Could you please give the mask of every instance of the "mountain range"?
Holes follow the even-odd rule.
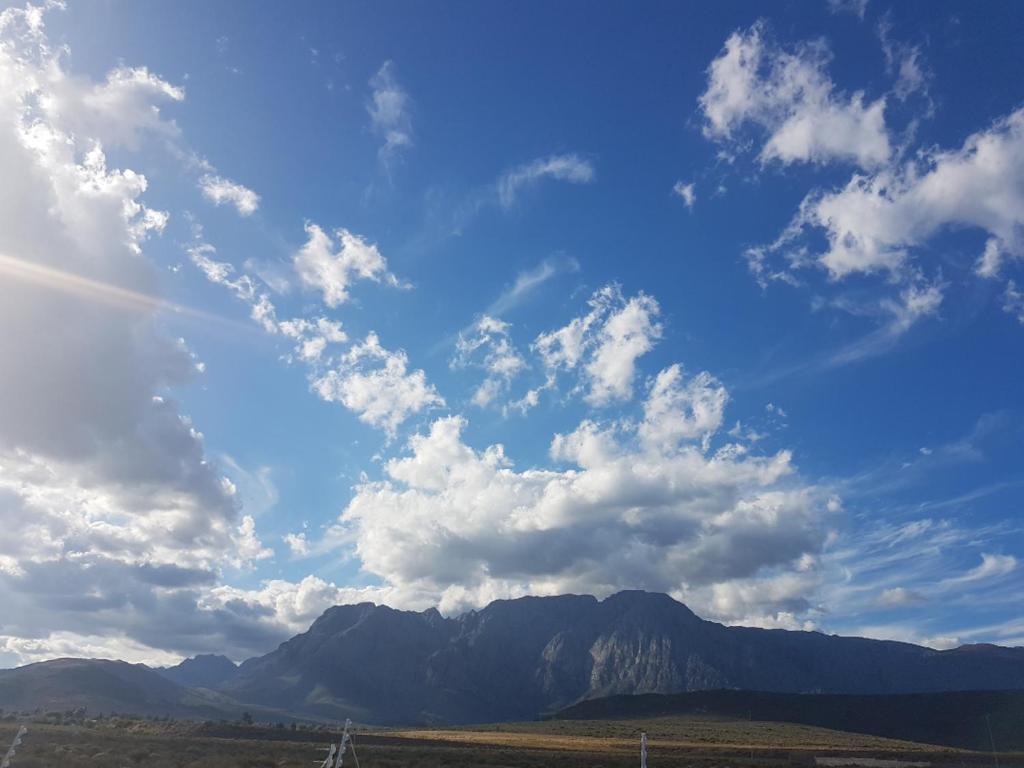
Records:
[[[663,594],[629,591],[600,600],[590,596],[531,597],[495,601],[483,609],[447,619],[434,609],[414,613],[368,603],[331,607],[305,631],[267,654],[236,665],[223,657],[201,656],[165,670],[125,665],[151,676],[132,680],[151,697],[135,694],[116,704],[112,691],[81,671],[81,665],[116,663],[58,660],[0,672],[0,708],[22,708],[32,700],[30,679],[46,679],[45,691],[64,691],[68,699],[102,710],[132,711],[133,706],[159,709],[161,701],[174,702],[174,714],[213,707],[225,711],[245,706],[318,718],[345,718],[377,724],[482,722],[534,718],[590,699],[623,694],[665,694],[724,689],[786,693],[884,694],[1024,689],[1024,649],[975,644],[944,651],[904,643],[803,632],[725,626],[701,619],[682,604]]]

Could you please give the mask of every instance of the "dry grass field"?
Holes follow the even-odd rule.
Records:
[[[692,768],[813,765],[815,756],[854,756],[919,761],[952,766],[992,766],[994,756],[795,725],[693,717],[668,717],[639,720],[511,723],[453,729],[357,729],[354,736],[361,768],[538,768],[556,765],[562,768],[625,768],[638,765],[638,740],[641,729],[650,735],[649,763],[652,768]],[[28,722],[29,732],[11,768],[243,768],[313,768],[323,757],[330,733],[281,728],[214,723],[158,722],[117,718],[60,725]],[[0,722],[0,744],[9,743],[18,725]],[[1001,768],[1024,764],[1024,755],[1000,754]]]

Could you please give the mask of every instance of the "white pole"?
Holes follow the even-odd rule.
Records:
[[[346,719],[342,737],[338,750],[337,760],[335,764],[335,768],[343,768],[343,763],[344,753],[350,739],[349,731],[351,724],[351,719]]]
[[[647,736],[646,732],[641,732],[641,768],[647,768]]]
[[[321,764],[321,768],[334,768],[334,759],[336,751],[336,745],[331,742],[328,755],[324,762]]]
[[[21,745],[23,736],[27,733],[27,728],[21,725],[10,747],[7,751],[3,759],[0,763],[0,768],[9,768],[12,759],[16,753],[16,748]]]

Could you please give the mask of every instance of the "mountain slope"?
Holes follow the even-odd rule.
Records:
[[[617,694],[662,693],[721,689],[868,694],[1024,688],[1024,650],[976,645],[943,652],[904,643],[828,636],[819,633],[727,627],[701,619],[667,595],[625,591],[601,601],[589,596],[536,597],[496,601],[483,609],[448,620],[433,610],[417,613],[366,604],[330,608],[309,629],[263,657],[245,662],[222,689],[238,700],[330,717],[348,716],[367,722],[477,722],[532,718],[584,699]]]
[[[10,670],[0,670],[0,706],[9,710],[32,711],[37,709],[65,711],[84,707],[93,712],[117,712],[147,715],[172,715],[188,717],[203,717],[223,714],[224,710],[217,702],[219,697],[211,696],[206,699],[167,679],[148,667],[119,661],[88,659],[57,659],[37,663]]]

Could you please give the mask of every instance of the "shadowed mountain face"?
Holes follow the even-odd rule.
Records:
[[[268,655],[245,662],[221,689],[236,700],[316,715],[383,723],[434,722],[476,722],[531,718],[584,699],[617,694],[668,693],[729,688],[764,691],[868,694],[1024,688],[1024,649],[974,645],[943,652],[903,643],[828,636],[817,633],[727,627],[701,619],[667,595],[624,591],[601,602],[590,596],[567,596],[496,601],[484,609],[446,620],[434,609],[419,614],[368,604],[330,608],[307,630]]]
[[[176,666],[156,669],[164,677],[182,686],[193,687],[214,688],[225,683],[235,676],[237,672],[237,666],[229,659],[221,655],[201,654],[183,661]]]

